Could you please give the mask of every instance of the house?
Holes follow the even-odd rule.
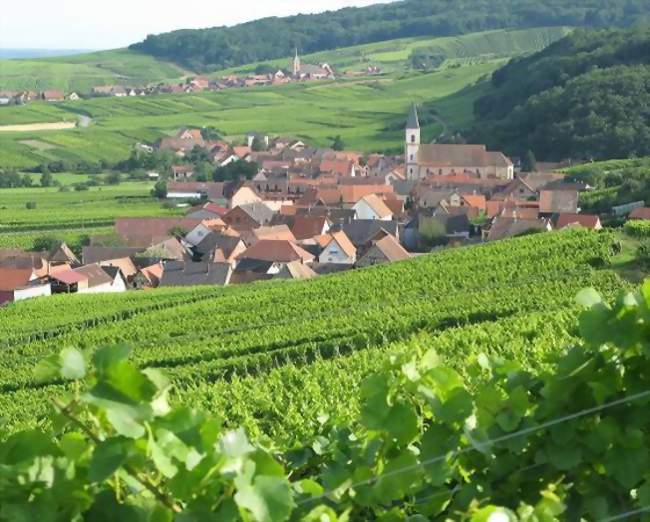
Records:
[[[295,242],[296,238],[287,225],[283,225],[269,226],[265,226],[252,230],[251,234],[254,242],[262,240],[283,240]]]
[[[184,240],[192,246],[196,246],[209,234],[213,231],[212,227],[206,225],[205,223],[201,222],[184,236]],[[225,224],[221,223],[225,229]],[[210,222],[213,223],[214,219]],[[217,219],[221,221],[218,217]]]
[[[51,284],[36,274],[33,268],[29,267],[23,268],[19,268],[0,266],[0,305],[12,302],[38,297],[51,295]]]
[[[117,259],[105,260],[98,263],[102,268],[118,268],[124,277],[127,282],[131,281],[139,271],[130,257],[126,257]]]
[[[207,256],[213,262],[229,263],[234,264],[239,255],[246,251],[246,246],[243,240],[237,236],[229,236],[214,232],[210,232],[199,244],[195,246],[194,251],[197,258],[202,259]]]
[[[382,238],[374,242],[364,255],[357,261],[356,266],[362,268],[379,264],[390,263],[409,259],[411,256],[400,244],[398,240],[393,235],[387,235]]]
[[[144,252],[145,248],[129,247],[106,247],[88,246],[82,248],[82,260],[83,264],[93,264],[100,263],[103,261],[109,261],[114,259],[133,258]]]
[[[254,260],[284,263],[295,261],[299,261],[303,263],[312,263],[316,257],[294,243],[284,240],[268,240],[264,239],[257,242],[248,248],[239,256],[239,260],[252,259]]]
[[[221,182],[169,182],[167,185],[167,199],[207,199],[212,202],[223,204],[227,201],[224,195],[225,183]]]
[[[181,241],[174,237],[171,237],[167,239],[154,244],[145,250],[142,255],[144,259],[157,260],[163,260],[167,261],[176,260],[181,260],[190,253]]]
[[[252,187],[244,185],[240,187],[234,192],[230,198],[228,205],[231,209],[239,206],[257,203],[261,203],[262,199],[260,196]]]
[[[201,206],[196,207],[190,212],[185,216],[190,219],[212,220],[219,219],[226,215],[229,210],[225,207],[221,206],[214,203],[207,203]]]
[[[539,205],[539,210],[541,214],[546,214],[565,213],[574,214],[578,212],[578,192],[574,190],[540,190]]]
[[[98,264],[90,264],[72,270],[74,273],[84,277],[87,282],[84,286],[82,281],[79,284],[78,293],[88,294],[109,293],[117,293],[126,291],[126,283],[119,269],[113,267],[103,268]]]
[[[354,220],[332,228],[344,231],[346,235],[358,250],[368,246],[372,241],[380,236],[387,235],[392,235],[399,239],[399,233],[398,224],[394,221],[366,220]]]
[[[556,230],[561,230],[567,228],[580,227],[595,230],[599,230],[603,229],[599,216],[595,215],[571,213],[559,213],[554,220]]]
[[[416,105],[412,104],[406,126],[405,155],[406,175],[407,179],[422,179],[431,174],[444,175],[461,173],[470,173],[475,175],[479,178],[487,178],[514,179],[514,163],[502,153],[487,151],[485,145],[433,144],[421,144],[421,132]]]
[[[48,102],[63,102],[65,98],[63,92],[58,90],[46,90],[41,93],[41,99]]]
[[[486,240],[488,241],[501,240],[509,237],[513,237],[537,231],[540,232],[546,232],[552,230],[551,224],[545,219],[525,219],[502,217],[496,217],[487,233]]]
[[[127,279],[126,277],[118,266],[102,266],[102,268],[107,275],[112,279],[111,288],[108,293],[119,293],[127,291],[128,285]]]
[[[275,213],[265,204],[260,202],[258,203],[247,204],[235,207],[231,210],[223,217],[223,221],[229,226],[238,231],[252,230],[261,226],[269,225]]]
[[[196,262],[187,259],[180,261],[173,261],[165,263],[161,280],[159,286],[164,287],[194,286],[198,285],[225,286],[229,284],[232,273],[232,266],[228,263],[214,263],[210,261]]]
[[[303,240],[326,234],[329,230],[331,226],[330,220],[324,215],[301,215],[295,217],[291,229],[293,234],[297,240]]]
[[[393,217],[393,213],[381,198],[375,194],[371,194],[364,197],[356,203],[353,207],[359,220],[372,220],[391,221]]]
[[[273,279],[307,280],[316,277],[317,275],[310,266],[297,261],[292,261],[283,265],[275,275],[273,275]]]
[[[186,181],[191,179],[195,174],[193,165],[174,165],[171,167],[172,175],[174,181]]]
[[[85,275],[76,272],[71,269],[67,269],[54,272],[50,276],[51,285],[53,294],[66,293],[77,293],[88,288],[88,279]]]
[[[162,261],[149,266],[141,268],[134,278],[132,283],[135,289],[156,288],[159,286],[164,270]]]
[[[115,222],[115,232],[129,247],[141,247],[148,248],[152,246],[157,245],[168,239],[175,234],[184,235],[201,223],[210,225],[212,221],[204,220],[198,220],[185,218],[165,217],[158,218],[117,218]]]
[[[320,164],[318,168],[320,173],[344,177],[356,177],[356,172],[355,163],[345,159],[324,159]]]
[[[629,219],[634,220],[650,220],[650,208],[646,207],[640,207],[632,210],[632,211],[629,215]]]
[[[324,247],[318,258],[320,264],[327,263],[342,264],[353,265],[356,261],[357,249],[343,231],[339,231],[325,236],[327,239],[324,243]]]
[[[64,241],[55,248],[49,253],[48,258],[50,266],[63,265],[61,264],[74,265],[79,265],[79,260]]]
[[[72,92],[67,96],[67,100],[70,101],[77,101],[81,99],[81,98],[76,92]]]

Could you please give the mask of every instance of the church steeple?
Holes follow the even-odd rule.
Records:
[[[410,109],[405,130],[405,163],[406,177],[411,180],[420,178],[420,170],[418,160],[421,141],[421,132],[417,110],[415,103],[413,103]]]
[[[418,116],[417,107],[415,103],[413,103],[410,110],[406,126],[406,129],[420,129],[419,119]]]
[[[293,75],[297,77],[300,73],[301,69],[301,62],[300,58],[298,54],[298,49],[296,45],[295,52],[295,56],[293,60]]]

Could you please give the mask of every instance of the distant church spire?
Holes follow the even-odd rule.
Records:
[[[295,56],[293,60],[293,75],[297,77],[300,73],[301,69],[301,62],[300,58],[298,54],[298,49],[296,45],[295,50]]]

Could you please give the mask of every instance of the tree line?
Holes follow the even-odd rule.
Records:
[[[630,26],[648,19],[650,0],[549,0],[543,3],[532,0],[405,0],[359,8],[351,8],[311,15],[300,15],[280,18],[272,17],[233,26],[194,30],[182,30],[156,35],[150,35],[142,42],[132,45],[132,49],[181,64],[197,71],[211,71],[245,64],[291,56],[296,46],[304,54],[342,47],[406,37],[427,36],[450,36],[494,29],[551,26],[600,27]]]

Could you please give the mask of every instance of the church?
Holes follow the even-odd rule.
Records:
[[[487,151],[486,145],[430,144],[421,144],[421,132],[417,108],[414,103],[410,110],[406,126],[405,161],[405,171],[407,179],[414,180],[422,179],[430,175],[454,175],[463,174],[483,178],[514,179],[514,166],[511,160],[502,153]]]
[[[331,67],[327,64],[315,65],[307,64],[303,64],[296,48],[295,55],[293,61],[293,78],[299,80],[311,80],[334,79],[334,73]]]

